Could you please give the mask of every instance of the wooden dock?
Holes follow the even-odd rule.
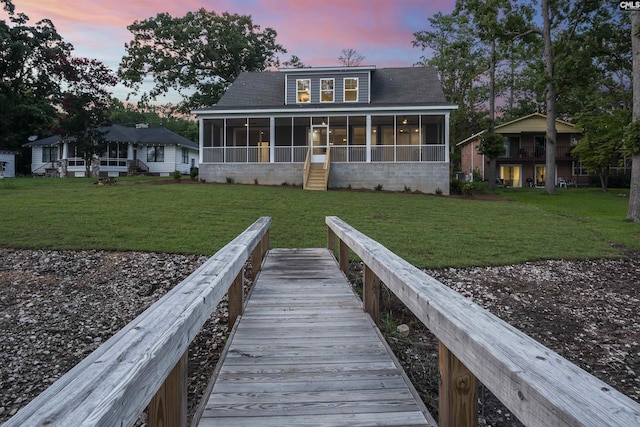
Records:
[[[217,369],[212,391],[200,421],[199,426],[400,426],[435,426],[435,422],[428,412],[369,316],[363,311],[360,299],[355,295],[331,253],[325,249],[272,249],[268,253],[241,318],[232,334]]]

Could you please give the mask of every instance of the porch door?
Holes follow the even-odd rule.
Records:
[[[311,129],[311,163],[324,163],[326,155],[328,143],[328,125],[314,125]]]

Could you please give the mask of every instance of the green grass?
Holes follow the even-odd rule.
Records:
[[[153,179],[119,179],[115,186],[96,186],[91,179],[23,179],[0,180],[0,246],[13,248],[130,250],[161,252],[213,254],[261,216],[272,216],[271,247],[325,247],[326,238],[325,215],[336,215],[417,266],[432,267],[506,264],[538,259],[619,257],[622,253],[618,247],[623,246],[636,250],[640,249],[640,225],[624,222],[628,199],[597,191],[569,189],[556,196],[547,196],[529,190],[503,192],[514,201],[498,202],[403,193],[334,191],[312,192],[290,187],[223,184],[190,184],[169,179],[167,185],[153,185]]]

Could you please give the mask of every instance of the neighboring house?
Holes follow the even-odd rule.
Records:
[[[373,188],[380,185],[386,190],[410,189],[431,193],[441,190],[446,195],[449,190],[449,114],[456,106],[446,102],[436,70],[428,67],[377,69],[373,66],[282,69],[276,72],[242,72],[215,106],[194,111],[200,122],[200,161],[199,178],[210,182],[224,182],[231,177],[236,182],[278,185],[285,183],[300,184],[309,189],[325,189],[331,187]]]
[[[0,150],[0,178],[6,178],[15,177],[15,169],[16,163],[15,159],[16,153],[11,151]]]
[[[141,124],[134,128],[114,124],[105,128],[105,144],[99,158],[95,159],[90,166],[91,176],[123,176],[144,173],[152,175],[167,176],[177,171],[187,175],[193,167],[197,167],[199,145],[163,127],[151,128]],[[76,149],[73,137],[63,138],[58,135],[32,141],[23,146],[32,148],[32,159],[31,170],[33,175],[41,175],[71,177],[85,177],[87,169],[85,161]]]
[[[545,164],[546,160],[546,115],[535,113],[495,127],[495,132],[505,137],[505,155],[497,159],[497,175],[506,185],[515,187],[530,186],[543,186],[547,177]],[[558,185],[564,185],[568,182],[574,184],[588,184],[588,174],[576,157],[571,154],[571,150],[576,146],[581,133],[580,129],[573,124],[560,120],[556,120],[557,139],[556,144],[556,176],[550,178]],[[470,181],[474,170],[479,172],[483,180],[488,180],[488,171],[489,159],[478,153],[477,149],[485,130],[462,141],[457,144],[461,149],[461,170]]]

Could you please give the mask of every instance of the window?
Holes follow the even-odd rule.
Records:
[[[584,176],[588,175],[588,171],[581,161],[574,161],[572,165],[573,175],[578,176]]]
[[[321,102],[334,102],[334,79],[320,79],[321,95]]]
[[[183,147],[182,150],[182,163],[187,164],[189,163],[189,153],[188,149]]]
[[[310,102],[310,79],[302,79],[300,80],[296,80],[297,90],[297,103],[306,103]]]
[[[46,146],[42,146],[42,162],[44,163],[53,162],[57,160],[57,147]]]
[[[358,78],[344,78],[344,102],[358,102]]]
[[[149,146],[147,150],[147,162],[164,162],[164,146]]]

